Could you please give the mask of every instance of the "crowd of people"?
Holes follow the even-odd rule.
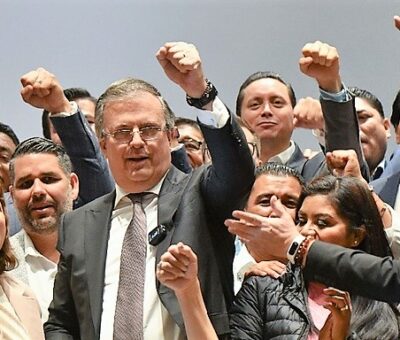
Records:
[[[223,103],[223,96],[206,77],[199,52],[193,44],[169,41],[159,48],[156,57],[165,75],[182,90],[189,105],[197,109],[196,120],[177,116],[155,86],[144,80],[129,77],[113,82],[97,100],[83,88],[64,89],[56,75],[41,67],[21,76],[21,98],[42,113],[43,136],[20,141],[10,126],[0,123],[0,339],[167,339],[400,339],[400,197],[398,190],[400,182],[399,147],[390,158],[385,158],[391,123],[398,135],[400,111],[400,91],[394,101],[391,119],[386,118],[380,101],[373,93],[359,87],[347,87],[340,72],[340,57],[336,47],[317,41],[303,45],[299,62],[300,72],[316,81],[321,98],[297,98],[291,85],[276,72],[258,71],[248,76],[239,88],[235,110],[231,110]],[[303,152],[292,138],[294,128],[307,128],[319,140],[319,152]],[[395,16],[395,24],[400,30],[400,18]]]

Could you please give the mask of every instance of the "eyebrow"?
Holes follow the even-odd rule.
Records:
[[[49,171],[51,172],[47,172],[41,173],[39,177],[45,177],[49,176],[56,177],[60,177],[57,173],[53,172]],[[31,174],[29,174],[20,178],[16,181],[18,183],[27,179],[31,178]]]

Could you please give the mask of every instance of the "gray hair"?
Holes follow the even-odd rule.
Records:
[[[101,138],[103,134],[104,114],[104,109],[106,104],[111,101],[127,98],[139,92],[147,92],[159,99],[163,110],[166,123],[166,128],[170,130],[174,127],[175,116],[168,104],[155,87],[146,81],[129,77],[124,79],[119,80],[111,84],[99,98],[96,105],[95,118],[95,123],[96,133],[99,138]]]

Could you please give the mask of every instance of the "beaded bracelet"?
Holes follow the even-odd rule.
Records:
[[[309,236],[307,236],[301,243],[295,255],[294,260],[295,264],[301,266],[307,249],[308,249],[309,244],[313,237]]]

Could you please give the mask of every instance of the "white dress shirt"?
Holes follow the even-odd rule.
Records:
[[[39,303],[42,315],[42,321],[46,322],[48,318],[48,308],[53,298],[53,293],[54,281],[57,271],[57,264],[53,262],[41,254],[34,246],[28,234],[23,230],[24,237],[26,269],[27,269],[29,286],[34,292]]]

